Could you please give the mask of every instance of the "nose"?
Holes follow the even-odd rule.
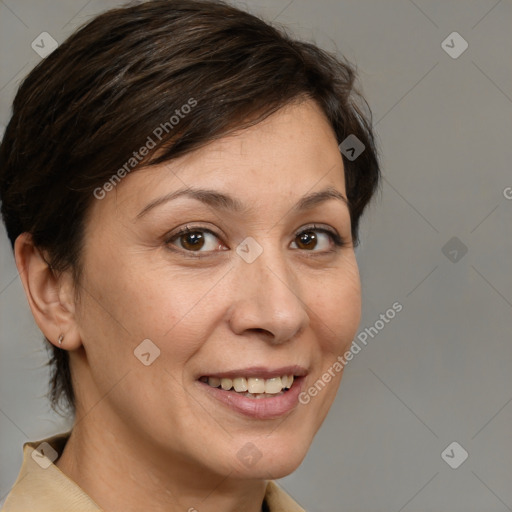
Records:
[[[273,344],[281,344],[295,337],[306,328],[309,323],[308,309],[301,296],[300,282],[286,263],[284,256],[278,255],[276,251],[265,250],[256,260],[251,263],[238,259],[234,270],[234,289],[232,293],[233,300],[229,312],[229,323],[233,332],[239,335],[244,335],[251,332],[264,333],[269,342]]]

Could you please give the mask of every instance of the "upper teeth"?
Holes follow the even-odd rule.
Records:
[[[248,392],[252,394],[258,394],[262,393],[273,394],[278,394],[284,389],[289,388],[292,386],[294,379],[294,375],[283,375],[285,376],[267,379],[257,378],[250,378],[238,377],[233,379],[225,378],[209,377],[207,383],[213,387],[221,387],[222,389],[227,391],[233,388],[237,392]]]

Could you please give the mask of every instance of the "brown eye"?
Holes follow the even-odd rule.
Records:
[[[333,247],[341,247],[345,244],[343,240],[336,232],[326,228],[322,228],[314,226],[309,226],[303,231],[296,233],[292,248],[296,249],[309,251],[317,253],[324,253],[333,252]]]
[[[299,249],[303,249],[310,250],[315,248],[317,244],[318,240],[315,231],[306,231],[302,233],[297,237],[297,245]]]
[[[174,246],[186,252],[205,253],[226,250],[226,248],[222,243],[217,235],[208,229],[200,227],[186,227],[167,239],[165,243],[169,246]]]
[[[199,231],[192,231],[181,235],[179,238],[182,248],[193,251],[200,250],[204,246],[205,240],[203,233]]]

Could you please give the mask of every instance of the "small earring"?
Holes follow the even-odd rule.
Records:
[[[63,345],[62,344],[63,338],[64,340],[64,336],[65,335],[61,334],[58,339],[59,346]]]

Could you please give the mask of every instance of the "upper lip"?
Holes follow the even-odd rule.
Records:
[[[292,365],[294,366],[289,366],[272,369],[265,367],[255,367],[257,366],[224,371],[218,371],[201,375],[201,377],[233,378],[242,377],[248,377],[269,379],[286,375],[294,375],[295,377],[299,377],[307,375],[307,370],[303,367],[299,365]]]

